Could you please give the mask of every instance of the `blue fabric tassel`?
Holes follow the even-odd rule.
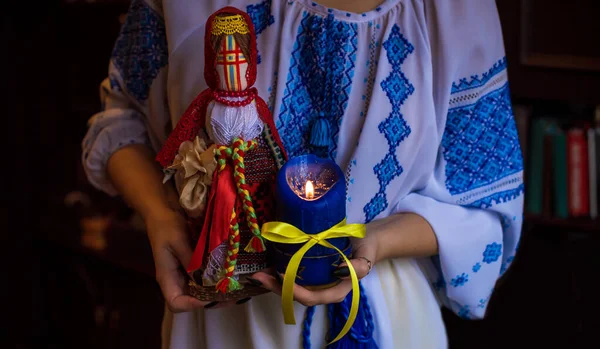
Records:
[[[311,145],[318,147],[328,147],[330,138],[329,129],[329,123],[322,112],[319,117],[314,123],[311,129],[311,133],[310,140]]]
[[[379,349],[373,336],[374,328],[374,323],[367,297],[361,284],[359,282],[360,288],[360,304],[357,317],[349,333],[338,341],[327,347],[330,349]],[[348,317],[352,300],[351,292],[341,303],[330,304],[328,306],[329,329],[327,341],[334,339],[341,330],[345,323]],[[306,311],[302,334],[303,338],[303,349],[310,349],[310,327],[315,310],[314,307],[308,307]]]

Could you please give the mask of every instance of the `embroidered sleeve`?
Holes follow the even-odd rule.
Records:
[[[90,119],[89,127],[82,144],[82,163],[87,176],[91,184],[111,195],[117,194],[106,175],[106,167],[109,157],[117,150],[127,145],[136,144],[146,144],[151,147],[151,139],[156,143],[157,134],[160,134],[165,125],[157,125],[153,128],[149,127],[148,116],[150,103],[156,110],[157,103],[164,103],[164,86],[166,82],[166,70],[168,55],[165,27],[159,0],[133,0],[114,47],[110,61],[108,77],[102,82],[100,90],[103,110]]]
[[[482,318],[496,282],[513,260],[521,233],[523,205],[523,160],[512,110],[501,29],[494,1],[475,2],[459,1],[446,4],[442,1],[430,1],[438,14],[439,33],[454,32],[449,35],[431,34],[433,52],[442,56],[434,59],[434,70],[441,83],[435,87],[439,123],[443,128],[434,173],[424,188],[401,199],[395,208],[396,212],[414,212],[424,217],[434,229],[439,245],[439,255],[427,263],[434,288],[438,291],[444,304],[460,316],[469,319]],[[456,25],[451,17],[461,18],[469,24]],[[474,32],[472,27],[477,27],[480,32]]]

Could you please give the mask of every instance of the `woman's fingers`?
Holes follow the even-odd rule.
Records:
[[[168,308],[174,313],[190,311],[195,309],[204,307],[208,303],[199,301],[195,298],[188,295],[184,292],[185,282],[185,277],[180,270],[180,265],[178,260],[168,249],[162,249],[155,253],[156,267],[156,278],[164,297]]]
[[[359,256],[350,260],[353,267],[359,280],[365,277],[369,273],[372,266],[370,260],[365,257]],[[341,279],[350,279],[350,272],[349,268],[346,263],[342,263],[333,273],[333,275]]]
[[[277,279],[275,275],[264,271],[256,273],[252,275],[252,279],[258,281],[260,284],[260,286],[266,289],[279,295],[281,295],[282,285]]]
[[[294,300],[306,306],[313,306],[323,304],[339,303],[343,301],[352,289],[352,283],[350,277],[343,279],[338,285],[326,289],[314,290],[310,290],[304,287],[294,284],[293,291]],[[252,278],[261,282],[262,286],[263,287],[279,295],[282,295],[282,283],[278,280],[277,276],[263,272],[260,272],[253,275]],[[368,270],[368,266],[365,266],[365,270]],[[364,275],[366,275],[367,271],[363,271]],[[352,262],[354,267],[355,262]]]

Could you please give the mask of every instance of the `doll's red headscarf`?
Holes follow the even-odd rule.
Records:
[[[215,51],[215,47],[211,43],[211,39],[215,17],[222,14],[235,15],[240,15],[246,23],[249,31],[248,35],[250,39],[250,43],[249,47],[250,51],[248,59],[249,61],[246,77],[248,89],[254,84],[256,79],[257,59],[256,36],[254,27],[249,15],[245,12],[233,7],[226,7],[212,14],[207,21],[204,43],[205,53],[205,66],[204,77],[207,84],[213,91],[218,91],[219,87],[219,78],[216,67],[217,57],[218,52]]]
[[[220,96],[238,96],[242,97],[255,96],[258,113],[263,122],[272,130],[274,140],[283,151],[282,144],[276,130],[272,116],[265,101],[256,94],[256,90],[253,86],[256,80],[257,62],[256,34],[252,21],[247,13],[234,7],[224,7],[210,16],[206,23],[205,40],[204,44],[205,58],[204,78],[208,88],[199,94],[189,106],[157,155],[156,160],[164,167],[171,165],[182,142],[193,140],[201,129],[205,127],[206,113],[208,104],[214,100],[220,100]],[[221,14],[240,15],[248,26],[250,42],[249,48],[250,54],[247,70],[245,76],[247,83],[247,87],[245,91],[236,92],[219,90],[219,76],[217,69],[217,53],[211,39],[215,17]]]

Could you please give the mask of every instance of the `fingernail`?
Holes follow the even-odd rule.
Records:
[[[215,301],[213,302],[212,302],[204,306],[206,307],[203,308],[209,309],[207,308],[211,308],[217,305],[218,303],[219,302]]]
[[[260,287],[264,284],[258,280],[248,277],[246,279],[248,282],[254,286]]]
[[[251,297],[247,297],[249,298],[245,298],[240,300],[235,303],[238,305],[243,304],[249,301],[250,299],[251,301]]]
[[[342,267],[341,267],[334,270],[333,273],[334,276],[340,278],[344,277],[348,277],[350,274],[349,268],[346,266]]]
[[[277,280],[279,284],[283,284],[283,280],[280,274],[278,273],[275,274],[276,280]]]

